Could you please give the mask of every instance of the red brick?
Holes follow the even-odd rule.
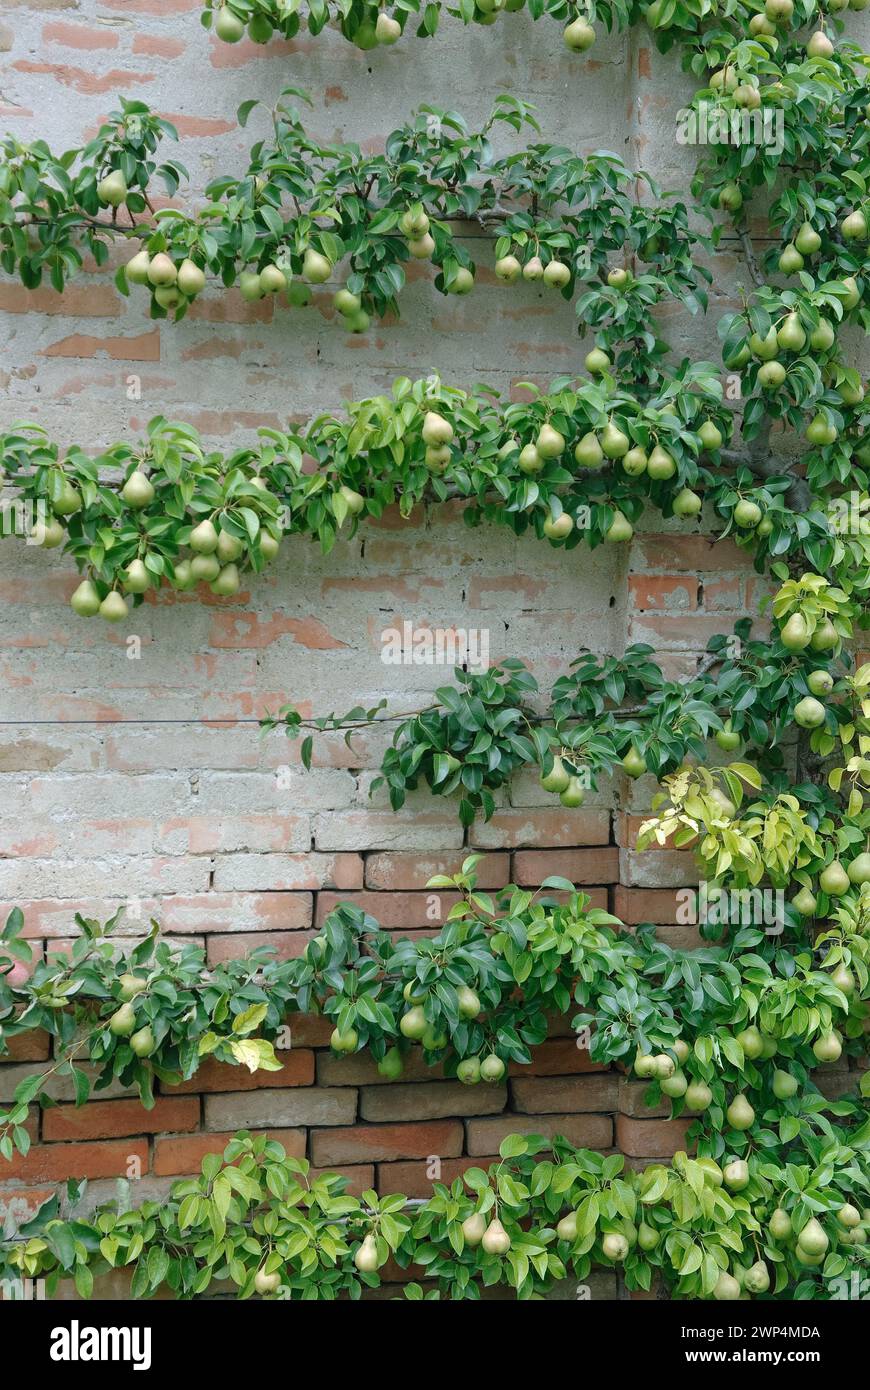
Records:
[[[303,954],[310,941],[314,939],[315,932],[292,931],[267,933],[259,932],[238,933],[231,935],[212,935],[207,938],[207,956],[210,966],[226,960],[243,958],[256,948],[268,946],[274,949],[276,959],[282,960],[296,958]]]
[[[504,1109],[508,1092],[504,1085],[487,1085],[468,1087],[461,1082],[451,1081],[418,1084],[399,1082],[387,1087],[381,1086],[363,1087],[360,1093],[360,1118],[374,1122],[434,1119],[499,1113]]]
[[[78,92],[93,95],[126,90],[132,85],[148,85],[154,81],[154,74],[115,69],[98,74],[92,70],[61,64],[38,62],[21,59],[11,65],[15,70],[27,74],[48,75],[54,77],[57,82]]]
[[[629,926],[647,922],[665,924],[676,924],[680,904],[673,889],[628,888],[622,885],[617,885],[614,892],[614,914],[624,923]]]
[[[317,899],[315,925],[319,927],[340,904],[349,904],[371,914],[386,930],[438,929],[452,907],[461,900],[460,894],[435,890],[425,893],[405,893],[341,892],[326,890],[319,893]]]
[[[133,337],[99,337],[80,334],[73,334],[59,340],[42,350],[43,355],[50,357],[92,358],[105,354],[113,360],[158,362],[160,357],[160,331],[156,329]]]
[[[67,47],[92,51],[96,49],[116,49],[119,42],[118,34],[107,28],[57,21],[53,21],[43,25],[42,38],[45,43],[57,43]]]
[[[680,1150],[686,1150],[686,1131],[691,1121],[687,1119],[640,1119],[620,1114],[616,1117],[616,1145],[624,1154],[636,1157],[643,1156],[653,1158],[671,1157]]]
[[[134,54],[152,55],[167,58],[173,58],[181,55],[185,50],[186,45],[182,40],[145,34],[137,34],[134,38],[132,48]]]
[[[316,1047],[328,1046],[334,1026],[333,1020],[321,1015],[292,1013],[286,1017],[285,1023],[290,1029],[293,1048]]]
[[[611,1147],[613,1140],[613,1127],[610,1115],[590,1114],[563,1114],[531,1115],[508,1114],[497,1118],[473,1119],[466,1121],[466,1149],[471,1155],[488,1154],[497,1151],[503,1139],[512,1134],[539,1134],[548,1138],[563,1137],[578,1148],[605,1149]]]
[[[429,1066],[424,1059],[422,1048],[412,1048],[404,1054],[404,1069],[400,1078],[393,1082],[383,1077],[377,1070],[377,1064],[369,1051],[365,1050],[349,1055],[338,1056],[330,1050],[317,1053],[317,1080],[319,1085],[332,1086],[384,1086],[391,1087],[411,1082],[430,1082],[444,1079],[442,1066]]]
[[[308,1176],[310,1181],[314,1181],[318,1176],[326,1174],[337,1174],[347,1179],[347,1191],[349,1195],[360,1197],[366,1190],[376,1190],[375,1165],[336,1165],[325,1169],[310,1168]]]
[[[0,1067],[5,1062],[43,1061],[48,1059],[50,1052],[50,1039],[48,1034],[42,1030],[33,1030],[13,1037],[6,1040],[7,1050],[0,1055]]]
[[[24,286],[6,283],[0,287],[0,310],[16,314],[34,313],[52,315],[64,314],[69,317],[116,317],[120,310],[119,297],[112,286],[67,285],[62,294],[45,285],[28,291]]]
[[[629,591],[630,599],[636,609],[642,610],[680,611],[684,612],[697,608],[699,581],[695,578],[685,576],[633,575],[629,577]]]
[[[515,1110],[524,1114],[610,1112],[616,1110],[619,1079],[615,1074],[594,1074],[580,1077],[534,1078],[516,1077],[511,1080],[512,1105]]]
[[[161,921],[164,931],[169,934],[196,933],[237,934],[244,940],[248,940],[253,932],[297,932],[309,927],[312,919],[312,896],[310,892],[278,892],[258,893],[213,892],[190,896],[177,895],[164,898],[161,907]]]
[[[452,875],[459,872],[464,855],[460,853],[450,855],[436,854],[425,856],[417,853],[379,852],[368,857],[365,867],[365,882],[368,889],[396,891],[418,890],[425,889],[428,879],[437,875]],[[510,862],[508,854],[492,854],[483,859],[476,868],[477,888],[485,890],[498,890],[511,880]]]
[[[581,845],[607,845],[610,837],[610,818],[607,810],[593,809],[569,809],[560,807],[549,809],[514,809],[497,811],[489,822],[478,821],[472,826],[470,834],[472,844],[479,848],[570,847]]]
[[[245,1067],[220,1062],[212,1058],[206,1058],[192,1078],[175,1087],[161,1087],[167,1095],[240,1091],[266,1088],[304,1086],[314,1084],[314,1053],[310,1050],[293,1048],[277,1054],[282,1066],[280,1071],[259,1070],[252,1073]],[[166,1125],[165,1129],[182,1127]]]
[[[411,1198],[430,1197],[434,1181],[450,1184],[470,1168],[487,1169],[499,1160],[497,1155],[481,1157],[467,1156],[440,1160],[436,1168],[430,1168],[425,1159],[379,1163],[377,1167],[377,1190],[381,1195],[401,1193]]]
[[[4,1161],[2,1172],[3,1178],[18,1178],[28,1182],[63,1182],[72,1176],[90,1179],[131,1176],[131,1169],[138,1163],[138,1176],[148,1171],[148,1142],[139,1138],[107,1142],[34,1145],[26,1156],[15,1155],[10,1162]]]
[[[154,1151],[154,1173],[159,1176],[196,1174],[200,1171],[203,1158],[210,1153],[222,1153],[233,1137],[232,1133],[199,1134],[188,1138],[164,1138],[156,1141]],[[271,1138],[282,1144],[288,1155],[297,1158],[305,1158],[305,1131],[296,1129],[279,1129],[264,1131]]]
[[[614,846],[590,849],[542,850],[528,850],[516,852],[513,857],[513,881],[520,885],[537,887],[549,876],[565,877],[576,885],[591,884],[608,884],[618,879],[618,851]]]
[[[721,540],[700,535],[647,534],[641,533],[636,536],[632,554],[633,570],[645,569],[654,573],[686,572],[691,575],[706,572],[732,571],[743,572],[752,570],[752,559],[729,539]]]
[[[105,1101],[90,1099],[84,1106],[62,1105],[45,1110],[42,1120],[42,1138],[47,1141],[72,1141],[169,1132],[192,1132],[197,1128],[200,1118],[200,1105],[196,1098],[157,1099],[153,1108],[147,1110],[138,1098]]]
[[[608,1071],[608,1064],[592,1061],[588,1049],[577,1046],[577,1040],[575,1035],[570,1038],[548,1040],[533,1049],[531,1064],[511,1063],[509,1069],[510,1076],[555,1076]]]
[[[353,1127],[316,1130],[311,1133],[311,1158],[318,1166],[327,1167],[334,1163],[374,1162],[434,1156],[441,1158],[459,1156],[463,1146],[463,1127],[458,1119],[410,1124],[358,1125]]]

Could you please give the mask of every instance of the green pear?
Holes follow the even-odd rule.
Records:
[[[826,717],[826,710],[824,705],[813,696],[807,696],[796,704],[793,713],[794,719],[798,726],[805,729],[815,729],[824,724]]]
[[[831,1032],[818,1038],[813,1045],[813,1054],[820,1063],[829,1063],[836,1062],[842,1054],[842,1043],[835,1032]]]
[[[791,1098],[796,1094],[799,1086],[798,1080],[791,1073],[781,1070],[775,1070],[771,1087],[777,1099],[784,1100]]]
[[[99,612],[101,601],[95,585],[89,580],[83,580],[78,586],[71,597],[70,604],[74,611],[80,616],[94,616]]]
[[[156,1043],[151,1027],[147,1025],[130,1036],[130,1046],[136,1056],[143,1058],[150,1056],[155,1051]]]
[[[261,269],[258,276],[259,286],[263,294],[275,294],[287,288],[287,278],[284,272],[276,265],[269,263]]]
[[[603,535],[606,542],[613,543],[623,543],[631,539],[634,534],[634,529],[621,510],[617,509],[610,525]]]
[[[142,559],[136,558],[128,564],[123,573],[123,584],[126,591],[133,594],[141,594],[147,591],[151,584],[151,577]]]
[[[99,614],[105,620],[113,623],[122,621],[129,615],[129,607],[121,594],[115,590],[111,590],[102,601],[99,608]]]
[[[402,1054],[398,1047],[391,1047],[378,1063],[377,1068],[379,1074],[389,1080],[396,1080],[402,1075],[404,1068]]]
[[[206,278],[204,271],[189,258],[185,258],[178,269],[177,284],[180,291],[189,298],[195,297],[205,288]]]
[[[127,281],[131,284],[147,284],[149,279],[148,274],[150,263],[150,257],[144,249],[138,252],[126,263],[125,270]]]
[[[480,1245],[486,1230],[486,1221],[482,1213],[474,1212],[463,1221],[461,1227],[466,1244],[473,1248]]]
[[[155,489],[149,478],[139,470],[135,470],[127,478],[121,490],[121,496],[128,506],[135,510],[139,510],[150,504],[155,495]]]
[[[786,316],[777,332],[777,342],[781,348],[788,351],[798,352],[806,345],[806,334],[802,327],[799,315],[793,312],[786,315]]]
[[[718,1301],[738,1301],[741,1296],[740,1284],[733,1276],[724,1271],[719,1276],[713,1291],[714,1298]]]
[[[213,553],[217,548],[219,541],[218,532],[212,520],[206,518],[192,529],[189,539],[190,548],[200,555],[208,555]]]
[[[632,476],[640,476],[648,470],[648,458],[644,450],[640,446],[635,446],[628,451],[621,460],[621,466],[624,472]]]
[[[849,863],[847,871],[850,882],[858,887],[870,881],[870,852],[862,851]]]
[[[215,554],[195,554],[190,564],[190,575],[193,583],[206,582],[211,583],[218,578],[221,570],[220,563]]]
[[[305,280],[309,283],[318,284],[324,283],[332,276],[333,266],[327,257],[318,252],[313,248],[309,247],[304,254],[302,273]]]
[[[819,669],[810,673],[807,678],[807,685],[812,694],[816,696],[821,696],[829,694],[833,688],[834,684],[834,678],[829,671],[823,669]]]
[[[476,1085],[481,1079],[481,1065],[477,1056],[461,1059],[457,1066],[457,1078],[462,1084],[469,1085]]]
[[[770,1289],[770,1275],[766,1263],[760,1259],[750,1267],[745,1276],[744,1286],[748,1292],[755,1294],[764,1293]]]
[[[771,1238],[776,1241],[783,1241],[789,1239],[792,1234],[792,1223],[789,1215],[783,1208],[776,1208],[772,1214],[768,1228]]]
[[[576,776],[570,776],[567,785],[560,794],[560,803],[567,808],[575,809],[582,805],[585,800],[586,790],[580,778]]]
[[[640,753],[632,746],[621,760],[621,765],[624,772],[631,778],[638,778],[645,774],[647,770],[647,763]]]
[[[821,238],[809,222],[804,222],[795,237],[795,244],[799,252],[804,256],[815,254],[821,246]]]
[[[483,1081],[489,1083],[496,1083],[501,1081],[505,1074],[506,1069],[504,1061],[494,1053],[484,1058],[480,1066],[480,1076]]]
[[[543,523],[543,532],[549,539],[564,539],[572,532],[574,524],[573,519],[567,512],[563,512],[557,517],[548,516]]]
[[[566,769],[560,757],[554,757],[552,767],[549,773],[543,774],[540,779],[540,786],[549,792],[558,793],[564,792],[569,785],[570,775]]]
[[[841,896],[848,891],[850,884],[848,874],[840,861],[836,860],[823,869],[819,877],[819,885],[825,893],[834,896]]]
[[[370,1231],[355,1252],[353,1258],[355,1266],[360,1273],[371,1273],[377,1270],[379,1262],[376,1239]]]
[[[563,33],[563,42],[568,49],[573,52],[585,52],[595,43],[595,31],[585,18],[578,17],[568,24]]]
[[[757,1027],[751,1025],[737,1034],[736,1040],[741,1046],[746,1058],[754,1060],[761,1056],[763,1045],[762,1035]]]
[[[448,444],[452,441],[454,434],[453,428],[449,421],[436,412],[430,410],[425,416],[422,428],[422,437],[425,444],[436,446]]]
[[[672,455],[660,445],[656,444],[650,453],[647,464],[647,474],[655,480],[667,480],[676,473],[677,464]]]
[[[336,1053],[351,1053],[357,1049],[359,1040],[357,1030],[351,1027],[342,1032],[337,1026],[333,1031],[330,1038],[330,1045]]]
[[[801,613],[793,613],[780,631],[780,640],[787,649],[793,651],[802,650],[809,645],[811,634],[805,619]]]
[[[612,1232],[604,1235],[602,1241],[602,1252],[605,1258],[615,1263],[620,1263],[626,1258],[629,1252],[629,1243],[625,1236],[618,1233]]]
[[[610,420],[602,432],[600,440],[601,449],[607,458],[615,459],[624,457],[630,446],[629,438]]]
[[[724,1184],[732,1191],[737,1192],[744,1190],[748,1186],[750,1179],[750,1174],[748,1165],[745,1160],[733,1160],[724,1166],[723,1171]]]
[[[506,283],[513,283],[520,278],[522,271],[522,265],[514,255],[507,255],[497,260],[494,267],[496,277]]]
[[[824,1229],[815,1217],[811,1217],[809,1221],[804,1225],[797,1238],[797,1245],[807,1254],[814,1257],[822,1255],[827,1251],[829,1244],[829,1239]]]
[[[738,1093],[726,1110],[726,1119],[732,1128],[741,1132],[749,1129],[755,1121],[755,1112],[744,1095]]]
[[[604,454],[600,444],[594,433],[588,432],[579,440],[574,449],[574,458],[577,464],[582,467],[594,468],[600,466],[604,458]]]
[[[422,1007],[414,1006],[401,1016],[399,1025],[402,1035],[411,1040],[417,1041],[421,1040],[427,1027],[427,1021]]]
[[[693,1081],[688,1086],[685,1095],[685,1107],[687,1111],[695,1114],[700,1113],[708,1109],[713,1099],[712,1090],[702,1081]]]
[[[571,271],[568,265],[554,258],[545,267],[542,278],[543,282],[550,287],[559,288],[565,287],[571,281]]]
[[[237,565],[233,563],[229,563],[221,568],[210,586],[213,593],[219,596],[231,596],[237,594],[241,586],[241,581]]]
[[[147,989],[147,980],[141,976],[137,976],[131,973],[124,973],[119,977],[120,995],[121,999],[125,1001],[132,1000]]]
[[[541,428],[538,434],[535,446],[539,455],[545,459],[556,458],[564,452],[566,444],[564,437],[547,422]]]
[[[584,362],[587,371],[592,375],[599,375],[611,369],[612,363],[610,356],[603,350],[596,347],[586,354]]]
[[[561,1218],[556,1227],[556,1234],[559,1239],[572,1243],[576,1241],[578,1232],[576,1212],[572,1212]]]
[[[219,9],[215,25],[215,33],[223,42],[235,43],[241,40],[245,32],[245,23],[225,4]]]
[[[482,1009],[479,997],[475,991],[466,985],[460,985],[457,990],[458,1008],[460,1016],[466,1019],[476,1018]]]
[[[147,273],[147,277],[150,284],[156,287],[175,285],[177,278],[177,269],[174,262],[170,256],[163,252],[159,252],[150,260]]]
[[[97,183],[97,195],[101,204],[115,208],[121,206],[126,200],[128,193],[128,187],[123,173],[119,170],[113,170]]]
[[[482,1238],[481,1244],[483,1249],[487,1254],[501,1256],[507,1254],[511,1247],[511,1239],[498,1218],[494,1218],[489,1224]]]
[[[116,1036],[129,1036],[134,1032],[136,1021],[136,1016],[133,1004],[127,1000],[109,1019],[109,1029]]]

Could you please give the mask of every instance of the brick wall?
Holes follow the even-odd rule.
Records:
[[[391,712],[416,709],[450,673],[438,668],[383,665],[380,634],[403,621],[488,629],[492,657],[523,656],[547,688],[581,647],[619,653],[628,641],[650,641],[673,676],[690,674],[708,637],[757,605],[758,579],[730,542],[712,549],[700,526],[643,531],[628,549],[563,552],[492,530],[469,531],[449,504],[403,521],[391,514],[323,560],[311,544],[293,539],[273,572],[236,597],[148,601],[132,619],[142,650],[135,660],[122,632],[72,618],[65,603],[76,581],[67,562],[7,541],[0,546],[0,746],[0,902],[25,908],[27,934],[41,950],[62,949],[74,932],[74,912],[105,917],[123,904],[122,940],[134,940],[154,913],[173,938],[203,941],[213,962],[268,942],[283,956],[297,954],[337,900],[358,901],[395,932],[434,932],[451,900],[423,889],[431,873],[456,869],[467,845],[490,851],[480,871],[488,887],[564,874],[631,924],[652,919],[671,942],[693,945],[695,929],[677,922],[675,888],[693,877],[685,856],[630,848],[651,787],[606,784],[581,810],[566,811],[529,776],[517,777],[492,820],[463,835],[452,805],[420,793],[396,816],[382,795],[367,796],[388,733],[321,741],[309,775],[282,736],[260,739],[254,721],[289,698],[315,714],[387,698]],[[16,136],[65,148],[90,136],[121,93],[141,98],[176,122],[196,190],[219,170],[238,168],[263,126],[236,129],[234,111],[250,95],[270,103],[291,82],[313,93],[312,132],[377,145],[420,101],[443,102],[480,121],[502,90],[534,100],[543,133],[586,152],[607,147],[685,189],[692,155],[673,140],[675,109],[694,87],[673,59],[653,56],[643,33],[600,39],[591,58],[565,54],[556,25],[517,15],[484,32],[448,21],[437,39],[364,55],[331,34],[287,45],[223,47],[200,31],[195,0],[0,0],[0,50],[6,56],[0,118]],[[387,386],[396,375],[440,371],[459,385],[484,379],[500,389],[577,370],[592,340],[578,340],[571,306],[536,286],[499,287],[479,234],[467,229],[482,268],[470,299],[441,299],[421,269],[402,298],[402,321],[349,340],[332,324],[331,285],[307,312],[279,312],[210,290],[181,325],[148,323],[139,298],[117,296],[108,269],[89,268],[64,296],[1,282],[0,425],[35,418],[61,440],[95,447],[136,432],[157,412],[192,421],[219,447]],[[261,1078],[210,1068],[148,1112],[114,1089],[78,1112],[58,1082],[59,1107],[33,1119],[34,1149],[0,1174],[7,1200],[23,1201],[69,1175],[92,1177],[97,1195],[134,1166],[143,1196],[161,1191],[239,1125],[270,1129],[316,1164],[345,1168],[355,1184],[424,1191],[431,1157],[446,1177],[493,1154],[511,1129],[559,1132],[600,1150],[619,1146],[634,1161],[669,1153],[682,1142],[682,1127],[642,1112],[635,1084],[591,1067],[559,1021],[551,1038],[505,1087],[464,1089],[411,1067],[402,1082],[385,1085],[365,1058],[333,1059],[322,1020],[297,1020],[283,1072]],[[740,263],[724,241],[705,324],[668,309],[664,326],[678,350],[716,357],[715,317],[735,302]],[[47,1052],[44,1041],[24,1039],[0,1068],[0,1104]],[[499,152],[515,143],[496,131]]]

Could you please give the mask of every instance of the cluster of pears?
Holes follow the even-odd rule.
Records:
[[[238,593],[241,586],[240,564],[244,568],[245,543],[228,528],[218,525],[209,517],[192,526],[187,543],[192,555],[174,562],[171,586],[182,593],[206,581],[214,595],[228,597]],[[83,579],[72,594],[69,604],[79,616],[90,617],[98,614],[108,621],[120,622],[130,614],[126,596],[142,595],[152,587],[159,587],[162,578],[149,570],[146,551],[142,551],[121,570],[114,585],[102,597],[99,586],[90,578]],[[130,473],[119,495],[132,510],[141,511],[155,499],[154,485],[144,472],[137,468]],[[279,539],[262,526],[258,536],[259,552],[268,562],[276,557],[280,544]]]
[[[472,1248],[481,1247],[486,1254],[501,1257],[507,1254],[511,1247],[511,1239],[497,1215],[488,1221],[482,1211],[475,1211],[462,1221],[462,1232],[466,1245]]]
[[[562,805],[569,808],[577,808],[583,804],[589,784],[588,772],[584,769],[580,772],[570,758],[555,755],[552,767],[548,772],[542,772],[539,781],[540,785],[544,790],[558,795]],[[642,776],[648,771],[648,766],[642,754],[631,744],[619,764],[623,772],[634,780]]]
[[[440,1052],[448,1047],[450,1039],[446,1030],[426,1018],[425,1009],[426,991],[414,980],[406,983],[403,990],[403,997],[408,1007],[399,1020],[399,1028],[403,1037],[413,1043],[420,1043],[427,1052]],[[473,1085],[482,1081],[494,1084],[502,1080],[506,1071],[505,1063],[494,1051],[484,1056],[470,1056],[461,1058],[456,1067],[456,1078],[465,1085]],[[481,1001],[475,990],[467,985],[460,985],[457,990],[457,1005],[460,1018],[470,1021],[478,1018],[481,1012]],[[396,1047],[389,1050],[378,1065],[379,1073],[389,1079],[396,1079],[402,1072],[402,1062],[400,1050]]]
[[[780,629],[779,636],[780,642],[788,651],[797,652],[808,650],[815,653],[833,652],[841,645],[841,638],[832,620],[827,616],[809,620],[799,608],[790,615]],[[813,696],[828,693],[833,683],[828,684],[829,672],[811,672],[808,684]]]
[[[834,859],[820,871],[818,881],[821,891],[831,897],[842,897],[853,888],[861,889],[864,884],[870,883],[870,853],[865,849],[856,854],[846,865],[839,859]],[[811,888],[804,884],[792,899],[792,904],[802,916],[815,917],[817,910],[817,896]],[[842,991],[850,995],[855,988],[853,984]],[[843,988],[842,983],[838,987]]]
[[[772,1213],[767,1224],[766,1234],[772,1246],[790,1248],[798,1264],[808,1268],[818,1267],[824,1262],[831,1245],[830,1236],[818,1218],[810,1217],[796,1233],[792,1217],[785,1208],[777,1207]],[[764,1293],[770,1289],[770,1278],[766,1263],[759,1260],[749,1267],[735,1266],[732,1272],[722,1271],[714,1291],[714,1298],[723,1301],[736,1301],[754,1293]],[[870,1210],[861,1211],[851,1202],[840,1204],[835,1213],[837,1244],[867,1244],[870,1239]]]
[[[156,1047],[156,1042],[150,1023],[137,1028],[137,1013],[134,1000],[147,991],[148,985],[146,978],[129,973],[120,975],[119,984],[119,992],[122,1002],[120,1006],[111,1016],[108,1021],[109,1030],[114,1036],[127,1039],[129,1046],[136,1056],[144,1059],[152,1055]]]
[[[187,255],[178,262],[169,253],[162,251],[152,255],[143,248],[126,263],[125,272],[129,284],[148,286],[156,303],[168,312],[189,304],[206,288],[205,270]],[[238,287],[241,295],[248,303],[288,290],[295,303],[303,304],[310,298],[309,285],[322,284],[329,280],[333,272],[332,261],[314,247],[308,246],[303,257],[301,285],[291,287],[292,273],[288,266],[269,260],[257,269],[245,269],[239,274]],[[345,290],[338,293],[346,297],[340,302],[337,294],[336,305],[348,320],[352,331],[363,331],[369,324],[357,297]]]
[[[522,262],[514,253],[508,253],[496,260],[494,270],[498,279],[507,284],[517,283],[521,278],[530,282],[540,281],[548,287],[559,289],[566,287],[572,279],[572,271],[570,266],[556,256],[551,256],[545,264],[537,249]]]

